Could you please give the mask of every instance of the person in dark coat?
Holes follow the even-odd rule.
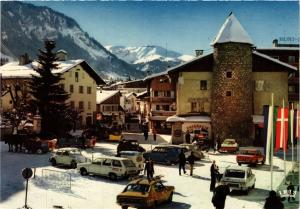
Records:
[[[185,139],[186,143],[189,143],[190,145],[191,141],[191,137],[189,132],[188,129],[185,135]]]
[[[294,195],[295,188],[294,187],[292,183],[291,181],[287,188],[289,196],[288,198],[288,202],[290,202],[290,198],[291,199],[295,201],[295,199],[293,195]]]
[[[284,206],[279,197],[277,196],[275,191],[273,190],[269,192],[269,197],[267,198],[266,199],[265,203],[263,208],[266,209],[284,209]]]
[[[230,193],[230,189],[228,185],[226,184],[222,184],[218,186],[217,186],[214,192],[213,199],[212,197],[212,202],[215,208],[218,209],[224,209],[225,205],[226,196]]]
[[[186,158],[184,153],[182,148],[181,151],[179,155],[179,175],[181,175],[181,168],[184,172],[184,175],[186,173],[185,166],[186,162]]]
[[[193,176],[193,170],[195,159],[195,157],[192,151],[191,154],[187,159],[189,163],[190,167],[190,176]]]
[[[144,173],[146,173],[148,179],[152,179],[153,178],[154,170],[154,165],[152,160],[151,159],[150,157],[146,162],[145,164]]]
[[[148,131],[145,127],[144,134],[144,138],[146,142],[148,138]]]
[[[155,128],[154,127],[152,133],[153,131],[153,139],[156,143],[156,135],[157,133]]]
[[[212,192],[214,192],[215,188],[217,174],[219,173],[218,171],[218,167],[215,162],[215,160],[213,160],[213,162],[210,168],[211,179],[210,190]]]

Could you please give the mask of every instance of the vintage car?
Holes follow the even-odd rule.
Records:
[[[61,165],[67,166],[71,166],[72,168],[76,168],[78,163],[87,162],[88,160],[82,153],[80,149],[71,147],[69,148],[61,148],[54,151],[52,156],[49,158],[49,162],[51,162],[52,166]]]
[[[238,151],[239,147],[235,139],[225,139],[221,145],[218,151],[221,153],[231,152],[234,153]]]
[[[164,202],[168,202],[171,203],[172,201],[174,190],[174,186],[166,186],[162,184],[160,178],[156,178],[149,180],[145,178],[140,178],[130,182],[123,191],[117,197],[117,202],[123,209],[127,209],[128,207],[139,208],[156,208],[157,205]]]
[[[180,146],[182,146],[186,148],[190,151],[194,153],[192,154],[197,158],[195,159],[200,160],[204,158],[204,153],[203,155],[202,150],[199,146],[198,147],[196,143],[191,143],[193,144],[180,144]]]
[[[240,148],[240,150],[236,157],[236,162],[237,160],[238,165],[245,164],[250,164],[255,165],[259,163],[260,163],[263,165],[265,162],[265,157],[263,153],[262,155],[262,148]]]
[[[135,151],[122,151],[119,153],[120,157],[122,157],[127,158],[133,161],[136,166],[137,167],[142,171],[144,168],[144,161],[143,154],[141,152]]]
[[[109,129],[108,133],[109,135],[108,140],[111,141],[119,141],[123,139],[122,131],[121,127],[115,124]]]
[[[253,175],[251,168],[247,167],[237,166],[231,165],[226,168],[220,181],[221,183],[225,183],[229,186],[231,190],[239,190],[244,191],[247,193],[248,193],[250,189],[255,187],[256,178],[254,173]]]
[[[132,151],[145,152],[145,149],[139,145],[138,141],[137,140],[129,139],[122,139],[119,143],[117,147],[117,154],[118,156],[121,151]]]
[[[116,180],[120,178],[125,178],[138,175],[140,173],[140,169],[136,167],[132,160],[126,158],[107,156],[103,156],[98,158],[97,158],[91,162],[83,163],[81,163],[77,165],[77,169],[80,173],[80,174],[84,176],[85,175],[92,174],[96,175],[109,177],[112,180]]]
[[[190,156],[191,152],[186,148],[179,145],[159,145],[161,146],[157,146],[149,152],[145,152],[143,155],[146,160],[150,158],[151,158],[153,162],[165,164],[169,165],[176,164],[179,162],[179,155],[181,151],[182,150],[183,150],[186,158],[187,158]]]

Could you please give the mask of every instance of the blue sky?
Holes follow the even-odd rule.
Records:
[[[299,27],[299,9],[298,2],[261,2],[257,1],[249,2],[181,2],[150,2],[134,1],[118,2],[114,1],[106,2],[92,1],[88,2],[84,1],[47,1],[43,2],[32,2],[36,5],[40,5],[47,6],[66,15],[71,17],[77,21],[83,30],[87,32],[103,45],[145,46],[146,45],[157,45],[186,54],[194,54],[194,49],[211,49],[210,43],[224,22],[230,12],[232,11],[252,38],[257,47],[271,47],[273,39],[284,37],[299,37],[298,29]]]

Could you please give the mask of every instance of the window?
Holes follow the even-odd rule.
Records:
[[[91,103],[92,102],[88,101],[88,110],[92,109],[91,108]]]
[[[288,63],[295,63],[295,56],[288,56]]]
[[[191,112],[197,112],[197,103],[195,102],[191,102]]]
[[[156,105],[156,110],[160,110],[160,106],[158,105]]]
[[[297,92],[296,91],[296,87],[294,85],[290,85],[289,87],[288,85],[288,92],[293,93]]]
[[[92,88],[91,87],[87,87],[87,94],[91,94],[92,90]]]
[[[75,102],[73,101],[70,102],[70,107],[71,109],[75,109]]]
[[[169,105],[162,105],[163,110],[165,111],[169,111],[170,107],[169,109]]]
[[[61,89],[65,89],[65,85],[64,84],[60,84]]]
[[[232,78],[232,71],[227,71],[226,74],[227,79],[228,78]]]
[[[73,93],[74,91],[74,87],[71,83],[70,88],[70,93]]]
[[[232,91],[226,91],[226,96],[230,97],[231,95],[232,97]]]
[[[263,91],[264,89],[264,82],[265,84],[264,80],[256,80],[255,83],[255,90],[258,91]]]
[[[113,166],[116,167],[122,167],[122,165],[120,161],[118,160],[113,160],[112,163]]]
[[[103,106],[102,110],[103,108],[103,111],[107,112],[112,110],[112,108],[113,107],[109,106],[105,105],[107,106]]]
[[[111,166],[111,160],[110,159],[106,159],[106,161],[105,159],[102,165],[105,166]]]
[[[158,97],[158,91],[154,91],[154,97]]]
[[[77,72],[75,72],[75,82],[79,82],[79,73]]]
[[[79,101],[79,109],[83,110],[84,108],[84,102],[83,101]]]
[[[83,86],[79,86],[79,93],[81,93],[82,95],[83,91]]]
[[[200,83],[200,90],[207,90],[207,81],[205,80],[201,80]]]
[[[166,91],[166,95],[167,97],[171,97],[171,92],[170,91]]]

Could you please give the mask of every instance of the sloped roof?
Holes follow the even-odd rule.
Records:
[[[119,90],[110,91],[108,90],[97,90],[96,103],[99,104],[103,103],[105,101],[118,93],[119,93]]]
[[[217,34],[215,39],[212,41],[211,45],[214,45],[218,43],[225,43],[229,42],[242,43],[247,43],[253,45],[253,41],[252,40],[246,31],[235,16],[231,13],[226,20]]]
[[[32,75],[39,76],[39,74],[34,70],[38,67],[39,63],[36,61],[34,61],[30,63],[25,65],[21,65],[20,66],[18,62],[10,62],[2,66],[0,66],[0,73],[2,74],[2,78],[31,78]],[[90,76],[95,80],[97,84],[105,84],[105,83],[99,75],[88,65],[86,61],[82,59],[77,59],[79,60],[74,60],[60,61],[54,62],[58,65],[57,68],[52,70],[53,73],[56,74],[60,73],[61,74],[66,72],[74,67],[78,65],[82,65],[83,67]]]

